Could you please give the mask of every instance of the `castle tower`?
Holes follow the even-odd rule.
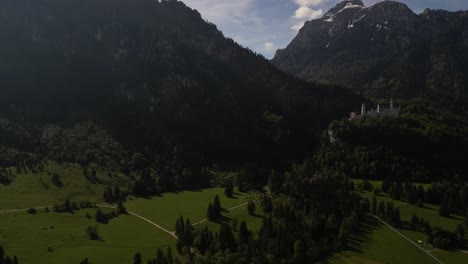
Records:
[[[377,109],[377,113],[380,113],[380,104],[378,104]]]
[[[361,115],[364,116],[366,112],[366,108],[365,104],[362,104],[361,109]]]

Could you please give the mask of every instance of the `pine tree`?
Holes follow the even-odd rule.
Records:
[[[220,202],[219,196],[217,194],[214,199],[213,205],[213,209],[215,218],[220,218],[221,216],[221,212],[222,208]]]
[[[214,209],[212,204],[210,203],[207,210],[207,217],[209,221],[212,221],[216,219]]]
[[[262,209],[264,212],[265,213],[271,213],[272,211],[272,201],[271,197],[267,196],[263,196],[262,201]]]
[[[128,214],[126,208],[124,207],[122,202],[119,202],[117,208],[117,213],[120,214]]]
[[[234,236],[232,232],[232,230],[229,225],[228,225],[224,223],[222,225],[221,223],[220,230],[218,236],[218,240],[220,248],[223,250],[230,249],[234,248],[235,244],[235,241]]]
[[[3,264],[4,260],[5,254],[3,247],[0,245],[0,264]]]
[[[349,221],[346,217],[342,222],[339,230],[338,239],[339,240],[342,247],[343,247],[347,246],[348,242],[349,235],[350,231],[349,225]]]
[[[372,214],[375,214],[373,215],[377,214],[377,200],[375,196],[373,196],[371,206]]]
[[[117,185],[116,184],[114,188],[113,199],[115,201],[121,201],[122,199],[122,194],[119,186]]]
[[[306,253],[305,249],[304,244],[301,240],[297,240],[294,244],[294,254],[293,263],[302,264],[302,263],[306,263]]]
[[[394,207],[393,220],[393,225],[398,228],[399,227],[401,226],[400,211],[400,210],[397,206],[395,209]]]
[[[247,205],[248,214],[250,215],[254,215],[255,213],[255,203],[253,201],[249,201]]]
[[[162,264],[166,263],[166,261],[163,251],[162,252],[161,248],[158,248],[157,250],[155,263],[158,264]]]
[[[247,227],[247,225],[245,221],[241,221],[239,228],[239,242],[245,244],[249,241],[249,231]]]
[[[65,211],[69,212],[72,209],[70,200],[67,198],[66,200],[65,198],[64,207]]]
[[[100,223],[107,223],[108,220],[106,215],[104,214],[100,208],[99,207],[96,211],[95,216],[95,220]]]
[[[227,196],[225,197],[231,198],[233,197],[234,189],[232,181],[229,181],[229,182],[224,191],[224,194]]]
[[[107,186],[105,193],[108,195],[106,195],[107,199],[108,200],[104,200],[108,203],[110,203],[114,202],[114,197],[112,189],[110,186]]]
[[[184,231],[182,239],[182,241],[184,244],[184,245],[189,247],[192,246],[193,241],[193,237],[192,233],[193,231],[193,227],[191,224],[190,219],[187,218],[186,223],[184,227]]]
[[[140,252],[137,252],[134,256],[134,262],[132,263],[137,264],[142,264],[142,256]]]
[[[80,264],[88,264],[89,262],[88,258],[87,257],[81,261]]]
[[[184,225],[184,220],[183,216],[181,216],[177,219],[176,224],[176,231],[175,229],[176,235],[179,239],[180,238],[182,237],[185,229]]]
[[[167,258],[167,264],[173,264],[173,260],[172,251],[171,247],[168,247],[167,250],[167,254],[166,252]]]
[[[449,217],[450,215],[449,209],[448,206],[448,202],[446,198],[444,198],[443,200],[442,198],[442,203],[440,204],[439,211],[439,215],[443,217]]]

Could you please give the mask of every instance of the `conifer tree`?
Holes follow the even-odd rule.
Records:
[[[239,242],[242,243],[246,244],[249,240],[249,231],[247,227],[247,225],[245,221],[243,221],[240,223],[239,230]]]
[[[217,194],[214,199],[213,205],[213,209],[215,218],[220,218],[221,216],[221,212],[222,208],[220,202],[219,196]]]

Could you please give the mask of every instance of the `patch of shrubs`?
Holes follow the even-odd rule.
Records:
[[[68,199],[66,199],[63,204],[58,204],[54,205],[54,212],[59,213],[72,213],[77,210],[91,208],[95,208],[95,204],[89,201],[82,201],[78,203],[73,201],[71,201]]]

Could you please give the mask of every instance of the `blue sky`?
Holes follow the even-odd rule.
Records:
[[[203,18],[217,25],[220,30],[227,36],[235,40],[242,45],[262,54],[267,58],[271,58],[277,49],[286,47],[302,26],[305,21],[320,17],[341,0],[181,0],[188,5],[197,10],[202,14]],[[421,13],[425,8],[454,10],[468,10],[468,0],[401,0],[417,13]],[[379,1],[378,0],[362,0],[367,7]]]

